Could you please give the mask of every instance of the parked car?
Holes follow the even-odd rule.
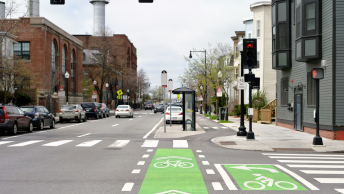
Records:
[[[18,129],[24,129],[28,132],[32,132],[33,130],[33,126],[32,119],[27,116],[26,117],[24,112],[19,108],[15,106],[0,106],[0,132],[2,133],[5,131],[9,132],[14,135],[17,134]]]
[[[76,105],[66,105],[61,108],[59,118],[61,123],[65,121],[69,122],[71,120],[75,120],[79,122],[80,124],[82,121],[82,119],[85,123],[87,120],[86,112],[80,105],[74,104]]]
[[[116,110],[115,112],[116,118],[121,118],[119,117],[125,116],[133,118],[133,109],[129,106],[131,105],[119,105]]]
[[[154,109],[154,113],[161,112],[163,113],[164,111],[164,109],[162,105],[156,105],[156,107]]]
[[[145,105],[145,110],[149,109],[151,110],[155,109],[152,107],[154,107],[152,103],[153,102],[146,102]]]
[[[83,102],[82,101],[81,106],[86,112],[87,119],[92,118],[98,119],[101,118],[101,109],[97,104],[96,102]]]
[[[53,114],[43,106],[22,106],[21,109],[25,114],[26,116],[31,117],[32,121],[34,127],[36,127],[40,130],[44,129],[45,126],[49,126],[51,128],[55,128],[55,118]]]
[[[108,117],[109,117],[110,113],[110,111],[106,104],[105,103],[101,103],[101,111],[103,115],[102,116],[103,118]]]
[[[173,107],[168,107],[165,114],[166,114],[166,123],[175,122],[183,122],[183,111],[181,107],[177,106],[171,106]],[[172,121],[171,122],[170,117],[172,117]],[[171,109],[172,111],[172,116],[171,113]]]

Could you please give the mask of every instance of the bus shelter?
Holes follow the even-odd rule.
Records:
[[[181,87],[183,88],[178,88],[172,91],[173,94],[182,94],[182,101],[183,105],[182,109],[183,111],[183,131],[196,131],[196,122],[195,103],[195,91],[189,88]]]

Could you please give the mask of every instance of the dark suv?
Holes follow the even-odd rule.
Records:
[[[146,102],[145,105],[145,110],[149,109],[152,110],[154,109],[154,107],[152,103],[150,102]]]
[[[87,119],[88,118],[93,118],[97,119],[102,118],[101,105],[102,104],[98,105],[98,103],[94,102],[83,102],[82,104],[81,102],[81,106],[86,112]]]
[[[14,135],[17,134],[18,129],[26,129],[27,132],[32,132],[33,130],[33,125],[30,117],[26,116],[25,115],[23,111],[19,108],[15,106],[0,106],[0,133],[2,133],[5,131],[9,132]]]
[[[51,128],[55,128],[55,120],[54,115],[43,106],[23,106],[22,105],[21,110],[24,111],[25,115],[31,117],[33,125],[39,129],[40,130],[44,128],[45,126],[49,126]]]

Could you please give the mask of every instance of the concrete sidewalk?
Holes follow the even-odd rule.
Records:
[[[255,140],[246,141],[246,137],[237,137],[236,135],[219,137],[212,139],[212,142],[220,146],[227,148],[242,150],[272,151],[305,151],[328,152],[344,152],[344,141],[340,140],[334,140],[323,138],[322,137],[324,146],[312,146],[313,139],[315,135],[297,131],[273,125],[263,124],[259,124],[253,123],[252,130],[255,135]],[[228,121],[229,120],[234,123],[223,123],[221,124],[230,128],[230,130],[238,131],[238,127],[240,126],[240,118],[229,117]],[[248,132],[249,125],[248,121],[245,121],[245,126]]]

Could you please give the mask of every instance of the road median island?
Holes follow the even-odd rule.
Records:
[[[144,180],[141,187],[139,194],[145,194],[149,193],[160,194],[170,193],[181,194],[190,194],[194,193],[201,194],[207,194],[208,192],[206,187],[200,170],[198,166],[195,158],[191,149],[157,149],[155,154],[149,167]]]

